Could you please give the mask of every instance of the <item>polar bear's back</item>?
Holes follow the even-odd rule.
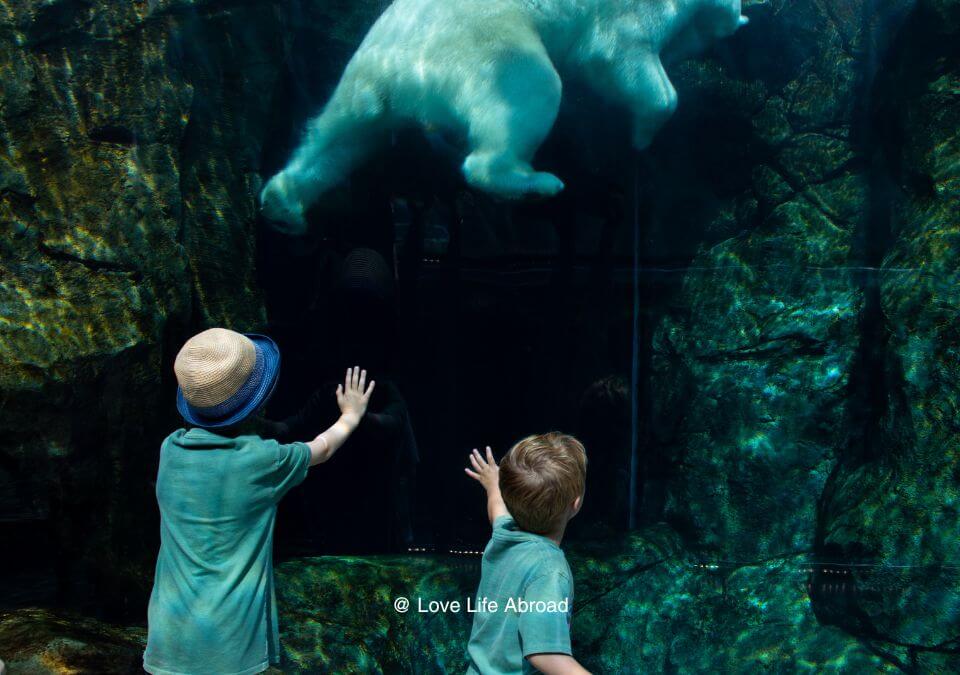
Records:
[[[542,45],[523,4],[515,0],[396,0],[381,16],[370,30],[347,67],[338,90],[339,97],[349,105],[367,110],[378,105],[393,116],[411,118],[430,123],[448,123],[459,117],[457,107],[470,103],[472,88],[484,86],[496,76],[495,69],[521,51],[542,51]]]
[[[423,54],[425,50],[443,48],[450,57],[473,51],[483,51],[487,45],[504,40],[515,40],[517,27],[530,26],[527,5],[517,0],[395,0],[372,26],[357,51],[357,56],[382,50],[391,51],[398,50],[414,54]]]

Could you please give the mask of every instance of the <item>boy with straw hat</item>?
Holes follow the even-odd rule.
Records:
[[[154,675],[247,675],[262,672],[279,660],[279,640],[273,582],[272,542],[277,503],[293,487],[303,481],[309,467],[327,461],[356,428],[365,413],[375,382],[366,385],[366,371],[351,367],[335,393],[342,414],[338,421],[310,442],[285,445],[245,433],[242,423],[264,406],[275,388],[281,359],[275,342],[264,336],[213,328],[192,337],[179,352],[174,366],[178,382],[177,407],[190,428],[176,430],[162,443],[156,490],[161,516],[161,543],[148,613],[149,630],[143,669]]]

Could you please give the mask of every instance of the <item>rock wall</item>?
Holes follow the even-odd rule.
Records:
[[[24,554],[55,561],[60,590],[72,594],[92,577],[125,601],[142,596],[155,546],[155,506],[151,488],[159,439],[176,424],[169,364],[185,333],[210,324],[251,330],[266,320],[254,273],[254,196],[270,97],[263,95],[276,79],[282,52],[281,16],[268,2],[235,7],[223,2],[0,2],[0,220],[4,234],[0,243],[0,391],[0,497],[7,536],[24,541]]]
[[[586,668],[598,673],[683,672],[793,672],[800,664],[815,672],[899,672],[897,667],[839,628],[821,626],[812,611],[805,587],[808,571],[790,558],[733,569],[706,569],[685,552],[676,534],[666,527],[655,527],[598,547],[572,549],[569,557],[576,580],[572,639],[575,652]],[[282,565],[277,570],[277,589],[281,612],[282,672],[393,673],[454,673],[466,670],[465,649],[473,617],[464,610],[467,598],[473,599],[478,582],[479,559],[449,557],[375,556],[364,558],[332,557],[299,559]],[[11,672],[61,673],[65,672],[134,673],[145,641],[142,629],[118,629],[78,617],[31,610],[0,614],[0,644]],[[400,597],[422,602],[459,600],[461,612],[421,613],[414,603],[406,613],[395,612],[393,602]]]
[[[878,93],[878,116],[884,125],[874,139],[892,184],[879,186],[888,232],[876,286],[874,417],[868,420],[868,442],[845,450],[820,501],[817,548],[846,562],[880,564],[857,573],[857,583],[866,593],[859,602],[846,599],[821,603],[821,617],[867,639],[910,646],[905,668],[916,667],[929,653],[958,653],[960,636],[960,539],[960,428],[954,419],[960,399],[960,378],[955,357],[960,337],[955,320],[958,303],[958,257],[960,213],[960,49],[956,38],[960,22],[960,4],[927,1],[919,4],[892,46]]]
[[[816,3],[772,3],[755,6],[756,42],[737,46],[748,54],[763,52],[765,40],[781,45],[782,59],[765,67],[734,64],[720,73],[712,63],[687,65],[690,110],[718,110],[741,134],[719,139],[719,156],[732,155],[740,161],[728,170],[741,175],[739,188],[719,197],[711,230],[721,229],[721,237],[708,237],[692,260],[678,300],[654,337],[657,420],[674,420],[654,427],[671,433],[658,439],[675,470],[664,515],[689,536],[699,550],[734,562],[812,551],[817,501],[840,449],[857,430],[851,429],[845,412],[856,362],[864,292],[857,238],[863,227],[863,207],[867,199],[867,168],[857,154],[855,131],[859,89],[855,39],[859,32],[857,3],[844,3],[840,12]]]
[[[733,569],[706,569],[685,551],[674,531],[660,525],[600,546],[572,548],[568,554],[576,581],[573,626],[574,651],[586,668],[596,673],[788,671],[800,662],[816,672],[895,672],[897,668],[839,629],[819,626],[806,595],[807,570],[790,558]],[[285,619],[280,627],[289,671],[461,673],[465,668],[464,652],[473,617],[464,611],[424,614],[414,604],[406,614],[393,611],[395,597],[422,598],[424,608],[433,600],[473,600],[478,581],[479,560],[467,558],[376,558],[362,559],[330,558],[306,559],[285,564],[278,571],[278,596]]]
[[[754,36],[744,32],[737,54],[760,53],[763,39],[778,43],[777,64],[751,63],[727,55],[721,72],[712,63],[688,64],[680,100],[700,99],[686,122],[704,126],[718,119],[739,132],[721,137],[713,154],[739,158],[728,170],[740,187],[714,196],[713,215],[676,300],[667,308],[653,339],[653,438],[648,451],[657,455],[667,486],[661,512],[702,559],[739,566],[799,556],[851,567],[820,567],[812,570],[811,604],[819,621],[843,627],[905,670],[938,671],[944,659],[955,659],[960,631],[960,575],[957,570],[957,425],[951,421],[959,385],[953,365],[958,336],[951,320],[957,278],[956,229],[960,207],[957,185],[957,4],[923,1],[915,3],[764,3],[753,7]],[[817,591],[842,576],[842,593]]]

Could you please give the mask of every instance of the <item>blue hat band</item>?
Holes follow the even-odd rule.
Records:
[[[244,334],[255,343],[255,361],[253,369],[245,382],[237,392],[221,403],[214,406],[200,408],[191,405],[186,401],[182,389],[178,387],[177,396],[177,407],[184,420],[196,426],[211,428],[227,427],[238,423],[261,407],[272,395],[277,383],[280,366],[280,354],[276,344],[266,336],[250,333]]]

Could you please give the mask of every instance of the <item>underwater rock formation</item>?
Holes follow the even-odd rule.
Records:
[[[806,595],[807,569],[799,558],[788,558],[735,568],[709,569],[688,555],[670,528],[656,526],[605,545],[572,549],[569,556],[576,581],[573,630],[574,649],[585,666],[593,672],[742,672],[760,668],[776,671],[802,662],[814,670],[893,672],[895,668],[837,628],[819,626]],[[398,597],[444,600],[472,598],[477,589],[478,559],[379,557],[370,559],[322,558],[289,562],[278,569],[278,597],[283,611],[281,622],[288,668],[311,672],[335,667],[342,672],[461,672],[471,619],[466,613],[420,614],[412,609],[406,615],[394,611],[392,603]]]
[[[960,424],[960,368],[956,356],[960,338],[960,151],[960,47],[956,38],[960,25],[960,2],[921,2],[893,45],[878,97],[880,126],[877,137],[881,159],[897,184],[876,186],[882,208],[876,213],[876,226],[884,236],[876,295],[877,310],[876,406],[870,442],[851,447],[835,470],[822,500],[819,545],[824,552],[850,564],[881,563],[883,568],[864,567],[856,572],[858,586],[870,591],[857,601],[821,602],[823,618],[867,639],[911,646],[904,664],[908,669],[936,654],[960,654]]]
[[[343,180],[398,128],[413,121],[425,127],[445,129],[466,137],[469,151],[461,170],[473,188],[504,198],[552,197],[563,189],[563,182],[551,173],[535,171],[530,162],[556,121],[561,101],[561,75],[576,74],[590,82],[599,95],[626,107],[632,120],[634,147],[644,150],[677,106],[677,95],[663,64],[698,54],[718,40],[730,36],[748,20],[742,16],[740,0],[687,0],[663,5],[617,0],[572,3],[565,0],[468,0],[454,4],[436,0],[396,0],[375,23],[349,64],[323,112],[309,123],[303,140],[287,166],[267,183],[260,198],[265,215],[287,232],[302,233],[306,228],[305,212],[321,195]]]
[[[816,672],[899,672],[895,666],[840,629],[819,624],[807,596],[808,568],[798,556],[737,567],[712,568],[691,557],[671,529],[662,526],[646,529],[613,542],[570,550],[569,557],[576,581],[573,627],[574,648],[583,665],[594,672],[793,672],[799,664]],[[306,558],[285,563],[276,569],[283,659],[280,672],[393,673],[397,672],[438,673],[462,672],[472,616],[464,612],[420,613],[414,604],[406,614],[394,610],[395,599],[458,600],[463,604],[476,593],[479,559],[425,556],[376,556],[365,558],[339,557]],[[145,640],[144,629],[117,628],[79,617],[32,610],[0,614],[0,640],[8,664],[33,673],[87,672],[108,673],[135,672]]]
[[[750,561],[809,552],[813,547],[817,500],[849,431],[844,409],[858,342],[858,321],[863,301],[853,248],[866,191],[865,178],[850,138],[855,105],[856,64],[845,36],[856,31],[853,7],[838,19],[815,3],[769,4],[756,7],[755,33],[782,44],[784,59],[777,66],[741,76],[708,64],[689,64],[683,72],[698,110],[725,110],[720,123],[737,131],[718,143],[716,154],[739,153],[736,190],[720,197],[708,230],[721,233],[716,241],[706,240],[685,273],[682,289],[654,337],[655,432],[674,472],[668,479],[665,515],[702,554],[730,561]],[[779,23],[780,14],[790,13],[790,29]]]
[[[654,338],[654,444],[668,470],[664,515],[704,559],[743,563],[808,553],[818,560],[853,566],[813,569],[811,599],[818,621],[843,627],[900,668],[934,672],[956,668],[960,630],[960,576],[957,569],[957,478],[960,466],[955,412],[960,375],[954,366],[957,271],[957,48],[958,2],[889,3],[881,13],[871,3],[772,3],[755,8],[754,22],[784,46],[780,68],[764,72],[761,64],[722,74],[693,63],[679,79],[707,98],[737,92],[728,124],[743,131],[733,141],[750,156],[741,188],[721,200],[708,236]],[[816,591],[842,577],[842,593]],[[778,21],[789,13],[790,32]]]
[[[267,4],[228,9],[216,3],[166,2],[93,3],[89,2],[0,2],[0,240],[0,387],[5,399],[0,411],[0,509],[4,512],[3,537],[23,541],[24,555],[37,555],[37,566],[54,566],[64,588],[74,594],[91,576],[110,586],[121,605],[142,594],[154,549],[142,531],[155,529],[153,490],[156,440],[177,423],[170,408],[172,385],[161,367],[185,332],[196,326],[225,323],[240,329],[261,326],[265,319],[253,268],[258,141],[266,124],[267,103],[258,93],[275,79],[279,60],[277,17]],[[234,29],[235,25],[260,26],[258,33]]]
[[[678,672],[787,672],[800,662],[816,672],[897,672],[889,664],[839,629],[819,626],[806,595],[807,570],[800,560],[787,558],[735,568],[707,569],[685,552],[674,532],[659,526],[601,546],[572,550],[568,555],[575,578],[573,637],[575,654],[585,667],[597,673]],[[389,673],[394,672],[440,673],[464,671],[465,646],[473,617],[464,612],[418,613],[415,605],[405,614],[392,609],[395,598],[465,602],[476,593],[480,560],[465,558],[376,557],[365,559],[331,557],[292,561],[278,567],[278,601],[281,607],[281,640],[285,653],[284,669],[293,672]]]
[[[14,612],[0,613],[0,656],[10,674],[47,675],[66,673],[95,673],[107,675],[141,672],[142,653],[146,640],[146,631],[141,628],[118,628],[84,617],[41,610],[21,610]]]

